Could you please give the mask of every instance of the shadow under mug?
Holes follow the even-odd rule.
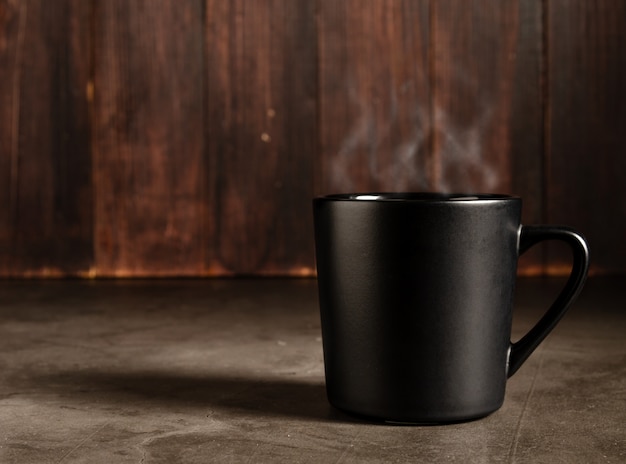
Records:
[[[520,223],[522,202],[518,197],[490,194],[391,193],[332,194],[313,199],[318,283],[327,395],[331,404],[345,411],[381,420],[417,423],[457,422],[485,416],[500,408],[504,399],[506,381],[521,365],[554,327],[581,290],[587,275],[589,261],[587,244],[582,235],[568,227],[544,225],[527,226]],[[543,240],[559,240],[568,244],[573,253],[573,265],[570,277],[557,299],[532,329],[516,343],[511,343],[512,308],[518,257],[533,245]]]

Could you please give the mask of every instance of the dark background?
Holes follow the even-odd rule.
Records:
[[[591,242],[593,274],[626,272],[626,197],[626,3],[622,0],[265,0],[0,0],[0,277],[47,276],[137,276],[314,275],[311,198],[320,194],[344,191],[399,190],[487,191],[519,194],[525,199],[524,223],[568,223],[583,232]],[[522,260],[520,271],[526,274],[561,274],[568,271],[569,256],[557,245],[538,249]]]

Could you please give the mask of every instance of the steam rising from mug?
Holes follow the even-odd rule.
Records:
[[[348,93],[356,114],[331,163],[331,191],[358,191],[371,187],[360,184],[360,179],[353,173],[365,171],[378,190],[433,190],[442,192],[461,191],[494,191],[500,189],[500,181],[497,170],[486,158],[484,136],[494,117],[494,112],[488,103],[475,104],[476,109],[472,123],[460,122],[442,107],[429,108],[428,102],[415,104],[412,111],[401,111],[403,88],[413,84],[409,82],[402,86],[399,93],[394,88],[389,93],[390,104],[382,109],[372,101],[358,95],[354,85],[348,85]],[[359,166],[365,156],[367,167]],[[462,175],[452,176],[456,172]]]

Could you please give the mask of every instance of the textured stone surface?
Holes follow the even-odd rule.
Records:
[[[626,279],[598,278],[590,280],[579,301],[546,341],[509,382],[503,409],[480,421],[442,426],[397,426],[367,423],[332,409],[325,399],[321,340],[315,280],[96,281],[0,281],[0,463],[201,463],[212,462],[359,463],[392,462],[555,463],[626,462],[626,309],[624,305]],[[561,282],[550,279],[523,279],[517,289],[514,339],[529,328],[554,296]]]

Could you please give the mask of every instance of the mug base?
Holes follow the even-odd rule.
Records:
[[[329,400],[330,404],[338,410],[356,419],[367,422],[401,426],[425,426],[448,425],[475,421],[485,418],[498,410],[501,405],[497,407],[482,411],[463,414],[435,411],[431,411],[426,414],[413,414],[405,412],[384,413],[379,411],[373,411],[363,412],[363,410],[358,411],[353,408],[343,406]]]

